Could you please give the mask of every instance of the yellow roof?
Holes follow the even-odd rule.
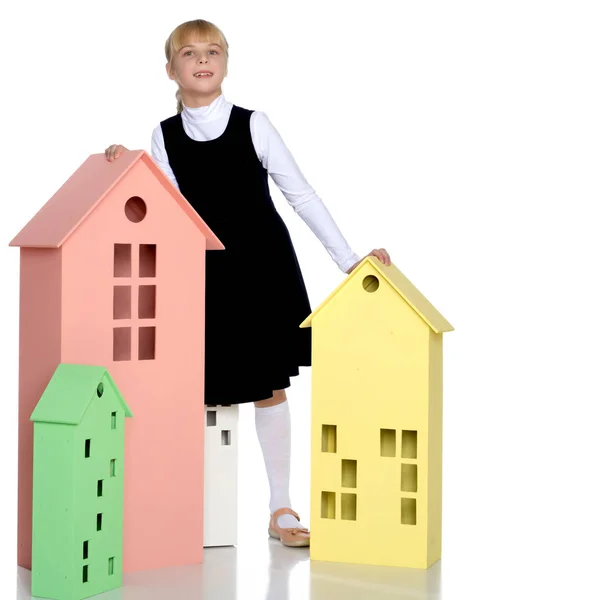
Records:
[[[347,285],[352,278],[357,277],[359,272],[367,269],[371,271],[367,265],[371,266],[413,309],[429,326],[433,330],[437,333],[453,331],[453,327],[432,305],[393,263],[389,266],[382,263],[375,257],[368,255],[350,274],[301,324],[301,328],[310,326],[315,315],[337,295],[341,289]]]

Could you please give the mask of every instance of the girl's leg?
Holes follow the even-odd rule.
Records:
[[[274,390],[272,398],[255,402],[255,422],[258,437],[262,450],[270,488],[270,510],[271,514],[280,508],[291,508],[291,504],[289,492],[291,441],[291,428],[289,408],[285,390]],[[293,515],[285,514],[277,518],[277,524],[283,528],[304,527]]]

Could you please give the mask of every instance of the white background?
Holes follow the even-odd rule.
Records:
[[[600,19],[594,2],[544,1],[367,2],[164,2],[120,2],[27,2],[1,8],[1,108],[2,373],[0,559],[2,598],[15,597],[18,316],[18,249],[8,249],[8,242],[89,155],[113,143],[149,150],[151,129],[175,111],[175,84],[165,76],[163,46],[170,31],[182,21],[202,17],[221,26],[230,44],[229,74],[222,87],[228,101],[266,112],[356,252],[362,256],[375,247],[386,247],[395,263],[457,329],[445,336],[444,509],[443,598],[600,598],[591,581],[599,558],[598,479],[599,268],[598,218],[600,139]],[[292,233],[314,308],[344,277],[306,225],[296,216],[271,181],[274,199]],[[253,421],[253,406],[242,406],[240,521],[268,523],[268,487]],[[292,500],[308,522],[310,370],[304,369],[289,391],[293,423]],[[277,287],[265,264],[261,285]]]

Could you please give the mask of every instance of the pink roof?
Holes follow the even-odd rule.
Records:
[[[59,248],[88,216],[102,201],[108,193],[140,160],[146,165],[150,172],[163,186],[165,190],[188,216],[207,239],[206,250],[224,249],[223,245],[203,220],[148,154],[142,150],[124,152],[118,159],[112,162],[107,161],[104,154],[93,154],[85,161],[38,212],[11,242],[10,246],[49,248]]]

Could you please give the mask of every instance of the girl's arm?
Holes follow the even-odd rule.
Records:
[[[351,249],[325,205],[309,184],[296,163],[291,153],[284,143],[281,137],[264,112],[254,111],[251,116],[250,126],[253,142],[259,159],[288,202],[314,233],[341,270],[345,273],[360,260],[359,256]]]
[[[153,159],[175,186],[179,189],[178,183],[170,166],[166,150],[164,144],[164,140],[161,126],[159,125],[153,130],[151,141],[151,155]]]

